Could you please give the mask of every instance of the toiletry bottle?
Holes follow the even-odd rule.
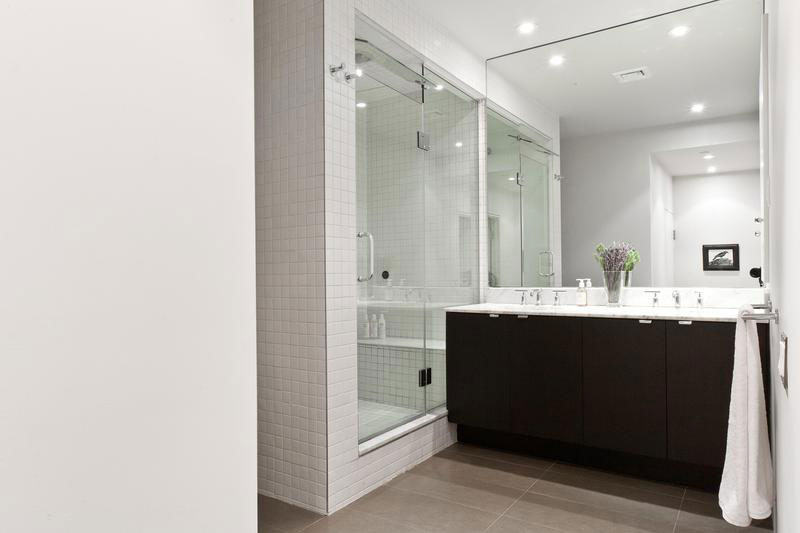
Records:
[[[372,338],[377,338],[377,334],[378,324],[377,318],[375,314],[372,314],[369,323],[369,337]]]
[[[359,334],[360,338],[364,339],[368,339],[370,337],[369,320],[367,313],[364,311],[361,316],[359,322]]]
[[[384,314],[381,313],[378,320],[377,327],[377,335],[379,339],[386,339],[386,323],[385,319]]]
[[[588,302],[587,299],[587,293],[584,279],[577,279],[578,283],[578,287],[576,293],[576,305],[581,306],[586,306]]]
[[[393,299],[393,286],[391,278],[386,279],[385,296],[385,300],[390,301]]]
[[[587,302],[586,304],[588,307],[589,303],[589,293],[588,289],[592,287],[592,283],[590,278],[587,278],[583,281],[585,281],[584,285],[586,289],[586,296]]]

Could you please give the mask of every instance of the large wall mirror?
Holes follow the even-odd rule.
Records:
[[[577,278],[592,278],[600,285],[601,271],[593,256],[598,243],[629,242],[642,257],[632,276],[633,286],[758,287],[766,230],[762,191],[765,186],[760,161],[759,85],[762,51],[762,2],[758,0],[721,0],[609,29],[493,58],[487,62],[487,93],[491,104],[487,114],[487,216],[490,287],[533,286],[574,285]],[[537,122],[546,114],[557,116],[557,134],[546,136]],[[560,228],[553,229],[552,214],[560,217]]]

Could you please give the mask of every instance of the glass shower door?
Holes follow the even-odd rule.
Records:
[[[425,414],[427,389],[421,382],[421,374],[427,367],[425,359],[425,226],[424,151],[418,148],[418,132],[423,131],[422,87],[407,78],[411,77],[366,44],[356,42],[364,76],[356,79],[356,208],[358,285],[358,389],[359,443]]]
[[[428,413],[446,404],[446,362],[445,307],[468,304],[478,301],[478,133],[477,102],[426,68],[424,74],[434,87],[425,91],[424,112],[424,127],[430,138],[430,150],[425,152],[425,220],[426,314],[425,357],[431,378],[426,386],[426,406]]]
[[[548,156],[521,143],[520,167],[523,178],[521,187],[522,225],[523,241],[522,245],[523,265],[522,287],[548,287],[552,285],[554,276],[553,254],[550,248],[549,195],[550,172]]]

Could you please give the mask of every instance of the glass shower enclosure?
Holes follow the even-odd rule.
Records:
[[[552,287],[554,280],[554,259],[550,244],[550,189],[553,152],[549,150],[550,139],[529,126],[512,121],[492,110],[487,110],[487,215],[489,267],[489,287]]]
[[[356,40],[356,63],[362,75],[356,79],[356,107],[357,229],[358,341],[359,442],[365,441],[446,405],[445,357],[445,307],[478,301],[478,129],[477,102],[425,67],[410,68],[365,39]]]

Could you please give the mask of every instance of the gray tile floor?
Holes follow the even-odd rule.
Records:
[[[326,517],[261,496],[259,508],[260,532],[295,533],[383,533],[431,531],[547,533],[564,532],[597,533],[677,533],[752,532],[765,533],[772,530],[770,520],[743,529],[728,525],[721,519],[715,495],[674,485],[664,484],[521,455],[467,445],[459,443],[445,450],[333,515]]]

